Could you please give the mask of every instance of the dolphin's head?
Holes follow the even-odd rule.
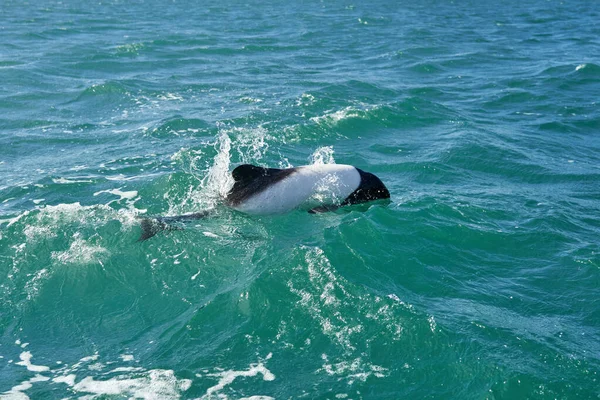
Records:
[[[371,173],[359,170],[361,177],[361,182],[359,188],[361,195],[364,199],[364,201],[369,201],[381,199],[390,199],[390,194],[388,190],[381,180],[375,175]]]
[[[386,199],[390,199],[390,194],[388,190],[381,180],[375,175],[357,168],[356,168],[360,175],[361,181],[359,187],[346,199],[345,204],[356,204],[363,203],[375,200]]]

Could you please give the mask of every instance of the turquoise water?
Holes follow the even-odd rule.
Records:
[[[85,4],[73,0],[29,2],[3,0],[0,23],[0,399],[61,399],[65,398],[226,399],[596,399],[600,397],[600,29],[600,9],[594,1],[419,2],[278,2],[104,1]],[[249,217],[218,206],[218,199],[227,189],[229,171],[241,163],[280,167],[333,162],[353,165],[378,175],[390,190],[393,202],[317,215],[296,211],[279,217]],[[216,204],[217,215],[140,243],[138,216],[194,213]]]

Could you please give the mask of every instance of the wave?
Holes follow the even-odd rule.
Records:
[[[194,118],[185,118],[181,116],[173,116],[162,120],[154,127],[150,127],[145,131],[145,135],[158,138],[173,136],[187,135],[200,136],[206,136],[214,132],[214,127],[202,119]]]
[[[327,139],[332,140],[346,138],[358,139],[366,133],[382,128],[403,129],[407,130],[438,125],[445,122],[460,121],[464,119],[459,113],[437,102],[427,100],[421,97],[410,97],[401,101],[389,103],[371,105],[367,103],[356,105],[346,106],[340,109],[332,110],[320,115],[309,117],[308,123],[295,124],[284,127],[285,139],[291,142],[301,142]]]

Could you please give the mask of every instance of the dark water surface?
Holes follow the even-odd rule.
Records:
[[[73,1],[3,1],[0,8],[0,399],[126,398],[331,399],[599,399],[600,393],[600,7],[595,1],[518,1],[314,2]],[[138,244],[138,215],[173,215],[211,208],[227,190],[229,170],[243,162],[278,167],[330,162],[352,164],[378,175],[390,189],[393,202],[315,216],[299,211],[273,217],[249,217],[218,207],[217,216]]]

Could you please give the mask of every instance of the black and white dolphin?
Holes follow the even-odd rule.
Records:
[[[337,164],[318,164],[285,169],[266,168],[248,164],[237,166],[232,172],[234,183],[223,202],[228,206],[243,213],[255,215],[281,214],[297,208],[305,208],[311,213],[332,211],[343,206],[390,198],[389,191],[378,177],[353,166]],[[198,213],[169,217],[146,218],[142,220],[142,233],[139,240],[146,240],[162,230],[179,229],[169,224],[175,222],[202,218],[210,215],[210,210]]]

